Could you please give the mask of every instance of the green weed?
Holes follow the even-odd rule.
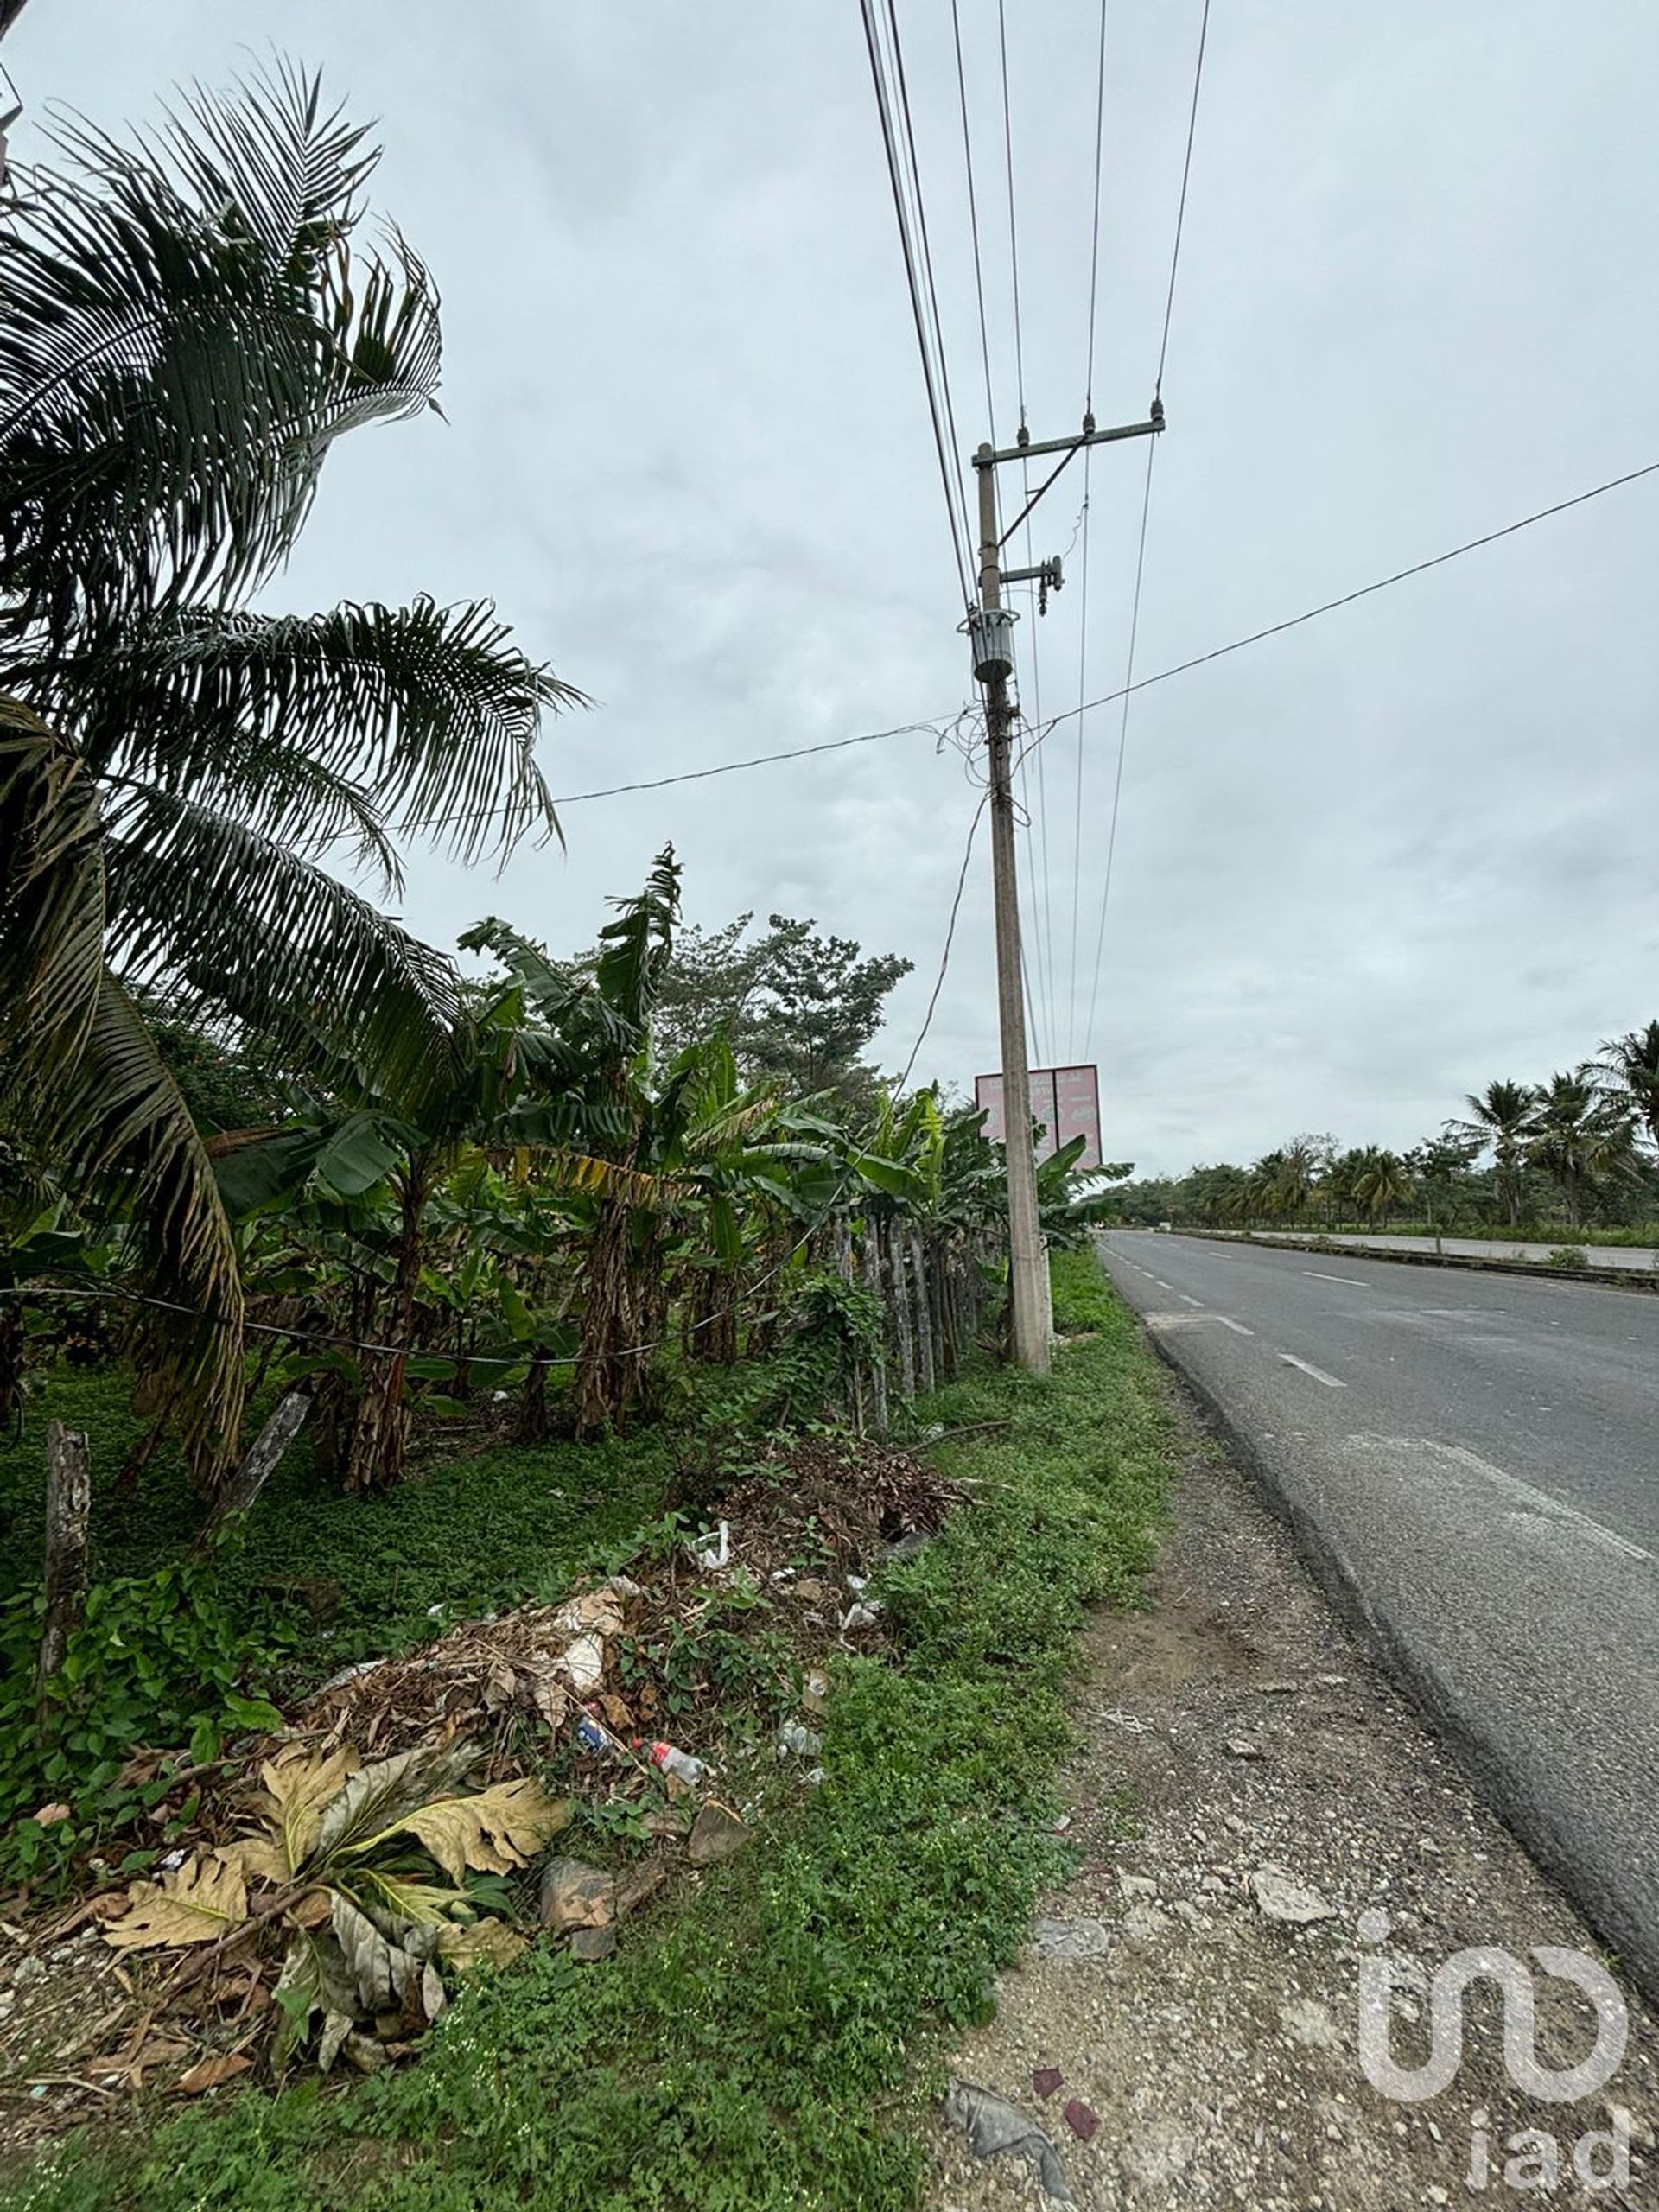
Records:
[[[1096,1599],[1132,1601],[1152,1545],[1175,1432],[1162,1376],[1087,1255],[1063,1255],[1055,1266],[1062,1325],[1092,1333],[1060,1349],[1049,1383],[1012,1372],[976,1376],[937,1395],[925,1411],[950,1428],[989,1419],[1007,1427],[940,1448],[941,1464],[972,1486],[975,1504],[879,1581],[899,1643],[896,1655],[839,1661],[827,1719],[823,1787],[797,1796],[748,1850],[628,1935],[613,1961],[589,1968],[540,1945],[515,1969],[468,1990],[430,2036],[420,2063],[344,2092],[248,2093],[115,2147],[61,2146],[40,2161],[3,2202],[20,2212],[760,2212],[807,2205],[869,2212],[912,2204],[922,2167],[915,2121],[951,2035],[987,2014],[993,1975],[1016,1951],[1040,1885],[1062,1875],[1068,1854],[1052,1832],[1052,1774],[1071,1737],[1066,1701],[1084,1606]]]

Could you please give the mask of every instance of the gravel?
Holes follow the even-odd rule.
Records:
[[[1637,2207],[1659,2205],[1659,2037],[1652,2015],[1626,1990],[1630,2035],[1624,2063],[1601,2094],[1574,2105],[1540,2103],[1515,2088],[1505,2069],[1497,1992],[1478,1985],[1465,1999],[1463,2063],[1449,2088],[1420,2102],[1391,2101],[1366,2080],[1357,2054],[1359,1961],[1379,1951],[1393,1966],[1392,2050],[1402,2067],[1427,2057],[1427,1994],[1436,1967],[1461,1948],[1557,1943],[1599,1955],[1595,1940],[1336,1620],[1245,1480],[1198,1436],[1144,1613],[1103,1613],[1091,1623],[1077,1704],[1082,1741],[1065,1779],[1078,1869],[1068,1889],[1042,1899],[1032,1944],[996,1986],[995,2019],[965,2037],[951,2072],[1005,2099],[1053,2141],[1074,2200],[1088,2212],[1243,2206],[1250,2212],[1415,2212],[1422,2205],[1492,2203]],[[980,2158],[939,2111],[931,2142],[927,2212],[970,2212],[1052,2202],[1033,2167],[1016,2157]],[[1595,2032],[1588,2005],[1567,1983],[1537,1974],[1537,2056],[1555,2068],[1583,2057]],[[1610,2129],[1615,2107],[1630,2115],[1630,2188],[1586,2188],[1573,2172],[1573,2147],[1587,2131]],[[1506,2147],[1523,2130],[1547,2131],[1558,2146],[1560,2186],[1516,2192],[1515,2178],[1548,2169],[1539,2143]],[[1062,2117],[1069,2102],[1101,2119],[1088,2141]]]

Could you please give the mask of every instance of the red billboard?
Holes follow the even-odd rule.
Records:
[[[1044,1160],[1080,1135],[1086,1140],[1077,1166],[1083,1167],[1098,1166],[1103,1162],[1096,1066],[1090,1065],[1030,1071],[1032,1117],[1040,1128],[1036,1157]],[[1002,1076],[997,1073],[976,1077],[976,1104],[988,1110],[985,1134],[999,1143],[1006,1139]]]

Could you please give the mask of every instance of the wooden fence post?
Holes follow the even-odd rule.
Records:
[[[935,1360],[929,1280],[921,1237],[912,1231],[907,1238],[918,1349],[918,1385],[924,1394],[931,1394],[937,1386],[938,1377]]]
[[[912,1322],[912,1306],[907,1286],[906,1240],[895,1224],[889,1224],[887,1231],[888,1268],[892,1293],[891,1306],[897,1350],[900,1392],[907,1402],[916,1396],[916,1364]]]
[[[278,1402],[242,1461],[216,1501],[194,1544],[193,1553],[201,1555],[225,1526],[249,1512],[286,1448],[306,1420],[312,1403],[308,1393],[296,1389],[285,1395]]]
[[[90,1459],[86,1436],[54,1420],[48,1426],[45,1545],[45,1616],[37,1662],[37,1687],[42,1687],[61,1668],[70,1635],[79,1625],[84,1614],[91,1495]]]
[[[872,1357],[872,1399],[876,1435],[885,1440],[888,1431],[887,1358],[885,1328]],[[873,1222],[867,1224],[863,1255],[863,1269],[867,1286],[885,1306],[882,1290],[878,1226]]]

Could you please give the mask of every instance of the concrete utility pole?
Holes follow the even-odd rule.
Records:
[[[1033,569],[1003,573],[1001,548],[1076,452],[1089,445],[1160,431],[1165,419],[1157,401],[1146,423],[1100,431],[1088,415],[1079,436],[1033,444],[1023,427],[1016,448],[1001,452],[983,443],[974,456],[978,487],[980,541],[978,607],[969,616],[976,677],[985,687],[1003,1105],[1009,1216],[1010,1290],[1014,1357],[1027,1371],[1045,1375],[1050,1370],[1052,1318],[1049,1269],[1039,1218],[1020,941],[1010,749],[1015,710],[1007,687],[1013,671],[1012,613],[1001,606],[1004,582],[1035,581],[1045,592],[1062,583],[1058,557]],[[995,468],[1001,462],[1053,453],[1065,456],[1007,530],[999,534]]]

